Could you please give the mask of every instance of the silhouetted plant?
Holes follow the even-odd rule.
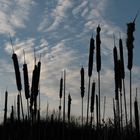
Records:
[[[97,33],[96,38],[96,66],[98,74],[98,90],[99,104],[99,125],[101,122],[101,114],[100,105],[101,107],[100,98],[101,98],[100,95],[100,77],[101,63],[101,57],[100,46],[101,42],[100,37],[100,33],[101,29],[99,25],[98,26],[96,30]]]
[[[93,35],[92,36],[90,40],[90,46],[89,55],[88,68],[88,75],[89,79],[88,90],[88,94],[87,107],[87,123],[88,125],[88,121],[89,109],[89,104],[90,90],[90,79],[92,75],[93,64],[93,60],[94,50],[95,49]]]
[[[83,101],[85,90],[84,81],[85,83],[84,78],[84,68],[82,67],[80,71],[81,77],[81,91],[82,105],[82,128],[83,126]]]

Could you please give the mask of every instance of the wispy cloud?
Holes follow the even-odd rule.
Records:
[[[18,0],[20,1],[15,0],[9,1],[11,0],[1,0],[0,3],[0,33],[6,33],[6,35],[9,31],[12,35],[13,34],[15,33],[15,28],[24,28],[26,27],[25,23],[28,19],[28,18],[30,11],[31,7],[35,4],[33,0]]]

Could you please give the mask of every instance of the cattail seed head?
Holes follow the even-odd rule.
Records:
[[[84,96],[85,89],[84,84],[84,68],[82,67],[80,72],[81,74],[81,98],[85,97]]]
[[[89,57],[88,70],[88,75],[90,78],[92,74],[93,64],[93,57],[95,46],[94,45],[94,41],[93,37],[91,37],[90,42],[90,46]]]
[[[29,94],[30,92],[29,88],[29,84],[28,71],[27,64],[23,64],[23,71],[24,81],[25,95],[26,99],[30,98],[30,94]]]
[[[60,87],[59,98],[61,99],[62,98],[63,86],[63,78],[61,78],[60,81]]]
[[[119,39],[119,48],[120,54],[121,68],[121,78],[124,79],[125,78],[125,74],[124,63],[123,50],[123,46],[122,39]]]
[[[99,25],[97,28],[96,42],[96,65],[97,71],[98,73],[101,69],[101,57],[100,46],[101,42],[100,37],[100,33],[101,29]]]
[[[14,65],[15,72],[16,80],[17,88],[20,92],[22,88],[21,81],[20,73],[19,66],[17,56],[14,52],[12,56],[12,57]]]

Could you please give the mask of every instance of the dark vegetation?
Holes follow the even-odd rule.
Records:
[[[92,34],[90,41],[88,72],[89,81],[88,88],[87,113],[87,118],[83,118],[83,100],[85,93],[85,76],[84,67],[81,68],[80,73],[81,81],[81,85],[79,85],[81,92],[81,117],[78,124],[76,118],[72,120],[71,113],[71,106],[72,98],[70,94],[68,96],[67,111],[68,109],[67,116],[65,111],[66,105],[65,100],[66,96],[65,93],[65,89],[66,71],[63,72],[60,81],[60,89],[59,93],[60,103],[58,106],[58,116],[55,116],[55,114],[48,115],[48,111],[46,119],[42,119],[40,115],[40,97],[39,86],[41,66],[41,57],[37,64],[35,55],[35,62],[34,69],[32,75],[32,83],[30,88],[28,76],[28,69],[25,58],[25,52],[24,55],[23,73],[24,77],[24,87],[25,95],[27,102],[27,114],[24,114],[22,99],[21,91],[22,89],[20,73],[17,55],[16,54],[13,48],[13,53],[12,57],[15,71],[15,76],[17,87],[18,92],[17,99],[17,108],[15,111],[12,105],[11,110],[10,118],[7,118],[7,113],[8,91],[5,92],[5,99],[4,120],[0,127],[0,135],[1,139],[8,140],[46,140],[44,139],[53,140],[70,140],[74,139],[89,140],[93,139],[98,140],[129,140],[138,140],[140,136],[139,125],[139,111],[138,106],[137,95],[136,93],[135,101],[132,101],[132,85],[131,78],[132,74],[133,58],[133,44],[134,38],[133,33],[135,30],[135,17],[134,21],[127,24],[127,35],[126,44],[128,52],[128,62],[127,67],[130,72],[130,120],[128,120],[127,113],[125,86],[125,74],[123,52],[123,45],[121,37],[119,43],[119,52],[115,44],[115,36],[114,39],[114,47],[113,51],[114,61],[114,76],[115,92],[113,100],[113,104],[112,109],[114,113],[114,118],[107,121],[104,120],[105,116],[105,112],[106,96],[104,99],[103,118],[101,118],[101,111],[100,106],[101,100],[100,91],[101,85],[100,87],[101,56],[100,47],[101,43],[100,34],[101,29],[99,25],[97,28],[96,42],[94,39]],[[94,49],[96,54],[96,65],[98,76],[98,80],[97,85],[94,80],[91,85],[91,80],[93,67]],[[134,123],[132,116],[132,107],[134,107]],[[95,88],[98,88],[98,94],[95,94]],[[13,47],[12,40],[10,36],[12,48]],[[125,115],[125,119],[123,119],[123,111]],[[96,113],[94,110],[94,106],[96,106]],[[124,98],[124,102],[122,101]]]

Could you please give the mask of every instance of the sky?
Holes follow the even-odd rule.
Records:
[[[106,112],[105,117],[107,118],[112,117],[113,112],[112,105],[112,100],[114,97],[114,75],[113,68],[114,70],[113,57],[113,49],[114,45],[113,34],[115,34],[115,43],[117,47],[120,36],[123,40],[124,50],[124,56],[126,76],[126,85],[127,107],[129,107],[129,72],[127,68],[127,52],[126,47],[127,27],[127,23],[132,22],[136,14],[140,9],[140,1],[138,0],[97,0],[38,0],[0,0],[0,118],[3,119],[4,107],[4,95],[6,88],[9,92],[8,101],[8,115],[10,112],[11,107],[16,101],[16,97],[18,93],[16,85],[13,63],[11,58],[12,54],[12,48],[10,43],[9,34],[11,34],[14,50],[18,57],[22,83],[22,93],[25,112],[26,112],[26,102],[24,93],[23,74],[22,66],[24,61],[23,52],[24,49],[29,72],[30,87],[31,87],[32,73],[34,66],[34,48],[36,51],[37,62],[41,54],[41,64],[42,62],[40,82],[41,104],[41,110],[42,114],[45,114],[47,103],[49,104],[49,110],[52,111],[53,109],[58,110],[59,102],[59,82],[63,70],[66,69],[66,98],[70,92],[72,99],[72,115],[78,116],[81,115],[80,77],[80,70],[82,65],[85,69],[85,87],[86,85],[84,101],[84,113],[86,113],[87,94],[88,76],[87,72],[88,66],[88,56],[91,34],[95,39],[97,26],[100,25],[101,29],[101,57],[102,61],[101,76],[101,115],[103,111],[103,100],[106,95]],[[135,89],[138,88],[138,97],[140,100],[140,84],[139,86],[140,76],[139,74],[140,68],[139,54],[140,50],[139,46],[140,42],[139,38],[140,30],[140,16],[137,17],[136,24],[136,30],[134,34],[135,39],[134,44],[134,55],[132,79],[133,85],[132,84],[133,101],[135,97]],[[97,81],[97,77],[95,55],[94,56],[94,61],[92,81],[96,81],[96,94],[98,94]],[[67,104],[67,97],[66,99],[66,106]],[[67,105],[66,107],[66,113],[67,111]]]

